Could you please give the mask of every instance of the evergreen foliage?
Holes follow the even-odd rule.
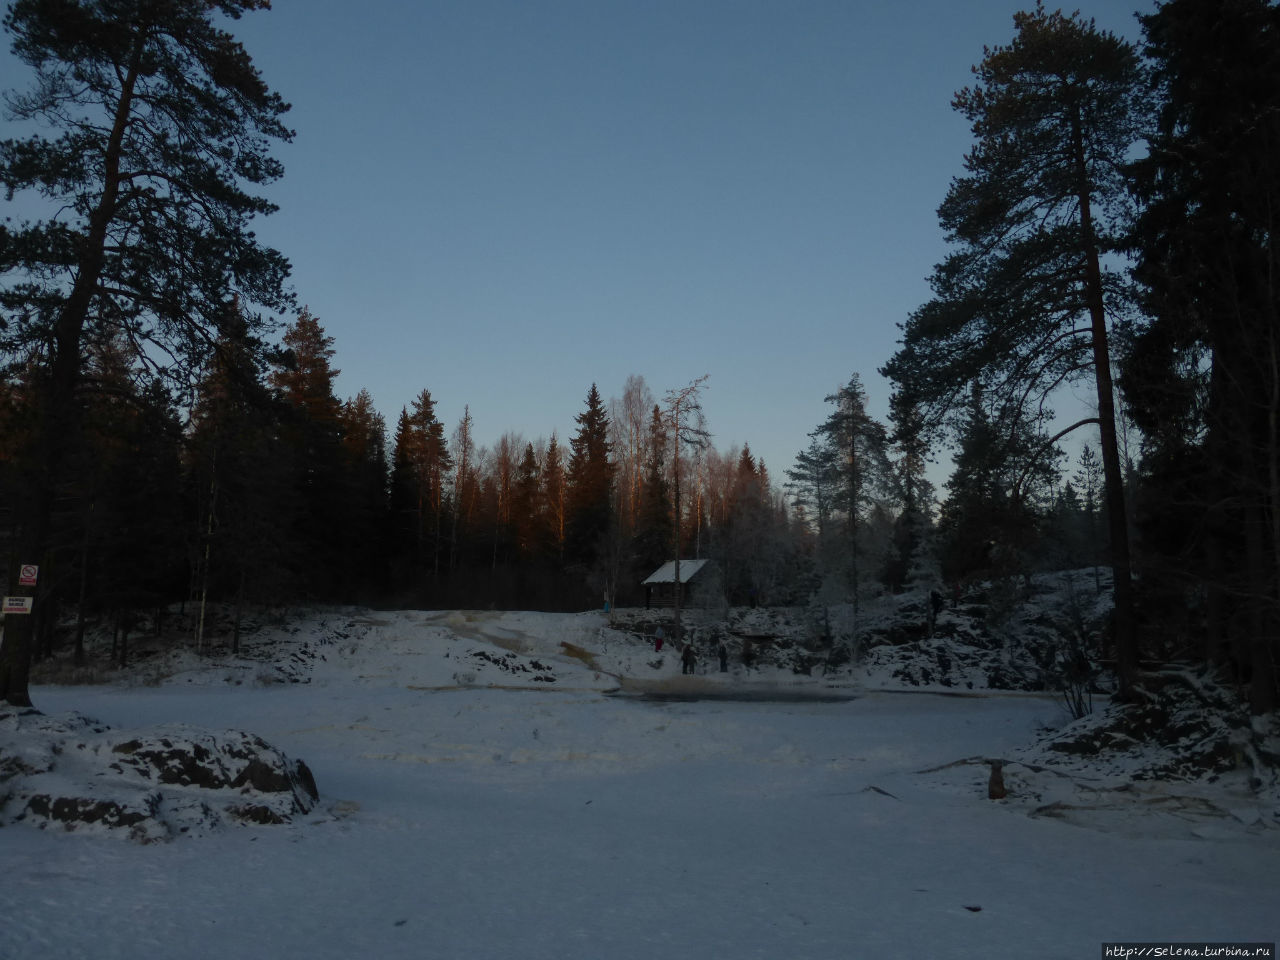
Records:
[[[951,582],[964,582],[1029,573],[1033,568],[1031,552],[1046,547],[1040,533],[1052,487],[1057,475],[1052,461],[1043,455],[1044,438],[1025,429],[1011,438],[998,428],[985,406],[983,391],[973,388],[955,459],[955,469],[947,483],[948,494],[939,521],[941,574]]]
[[[307,560],[296,567],[309,597],[316,599],[349,599],[349,571],[354,568],[354,515],[349,509],[353,491],[351,466],[342,445],[340,416],[341,404],[334,392],[333,382],[339,372],[329,364],[334,355],[333,338],[326,335],[318,320],[305,308],[282,338],[285,349],[278,357],[269,381],[280,397],[285,414],[280,425],[280,454],[289,466],[293,525],[286,538]]]
[[[32,481],[24,487],[20,550],[27,561],[50,559],[56,491],[64,476],[64,438],[77,433],[82,409],[77,402],[88,350],[116,339],[131,349],[131,360],[183,387],[189,386],[228,315],[225,304],[234,292],[246,303],[282,308],[287,264],[278,253],[261,245],[247,227],[253,216],[272,212],[272,204],[244,189],[277,179],[282,167],[268,152],[271,141],[291,138],[281,119],[288,106],[266,86],[241,45],[214,23],[215,12],[233,17],[266,6],[262,0],[135,2],[15,0],[3,21],[16,55],[36,72],[32,89],[8,99],[13,116],[56,132],[0,142],[0,179],[9,193],[37,197],[49,212],[45,219],[0,226],[0,353],[9,364],[35,358],[31,400],[37,423],[23,457],[32,464]],[[30,623],[10,626],[0,660],[0,699],[26,705]]]
[[[193,595],[201,599],[235,597],[239,606],[246,601],[262,602],[275,595],[289,595],[299,588],[302,559],[289,533],[299,524],[297,503],[290,497],[293,460],[280,444],[281,425],[288,412],[264,383],[260,347],[252,341],[249,324],[232,309],[224,325],[225,331],[199,381],[185,455],[188,492]]]
[[[426,574],[439,579],[442,561],[447,563],[448,553],[444,530],[452,528],[446,517],[445,487],[452,465],[443,425],[436,416],[434,400],[429,390],[423,389],[413,401],[410,409],[402,409],[395,434],[390,481],[390,520],[393,532],[392,549],[398,565],[395,581],[399,589],[409,589]]]
[[[607,408],[593,383],[568,445],[506,433],[490,448],[479,444],[469,406],[449,436],[426,389],[400,412],[392,445],[369,390],[338,400],[335,342],[305,307],[272,348],[261,309],[284,312],[286,263],[247,229],[271,204],[249,192],[281,175],[268,146],[289,137],[282,103],[215,19],[267,7],[265,1],[17,0],[4,20],[17,54],[35,70],[35,86],[8,101],[14,117],[54,132],[0,142],[0,178],[11,196],[47,206],[46,218],[0,226],[0,564],[11,579],[19,560],[42,566],[36,617],[11,619],[0,658],[0,699],[27,704],[27,662],[55,649],[60,611],[120,626],[119,662],[138,614],[178,602],[246,604],[319,600],[574,609],[635,597],[640,579],[671,558],[711,558],[728,602],[808,604],[823,636],[857,654],[858,597],[882,589],[918,595],[1000,582],[1014,594],[1037,568],[1112,565],[1115,659],[1125,693],[1140,683],[1136,621],[1146,658],[1197,660],[1235,673],[1258,713],[1280,703],[1280,328],[1275,216],[1280,207],[1280,10],[1269,0],[1168,0],[1143,19],[1147,73],[1135,49],[1080,17],[1036,9],[1015,16],[1012,43],[989,48],[953,104],[972,125],[974,144],[938,211],[952,250],[930,277],[934,297],[905,321],[901,348],[882,370],[892,381],[891,434],[871,414],[858,376],[825,399],[833,406],[787,473],[790,511],[750,446],[714,449],[698,403],[705,376],[655,402],[642,377],[632,376]],[[1096,391],[1098,428],[1063,483],[1051,407],[1059,387],[1081,381]],[[1117,345],[1127,413],[1141,438],[1140,461],[1123,458],[1109,354]],[[954,467],[939,505],[926,468],[943,438],[953,443]],[[1129,579],[1130,526],[1142,592],[1135,597]],[[1110,640],[1087,653],[1110,661]],[[1147,155],[1132,161],[1145,130]]]
[[[1015,37],[1009,45],[989,48],[974,70],[977,83],[957,93],[953,106],[970,121],[976,142],[963,161],[967,175],[954,180],[939,210],[939,219],[955,249],[932,273],[933,299],[914,313],[905,326],[901,349],[882,370],[904,392],[906,402],[920,404],[931,423],[958,423],[970,385],[976,381],[984,390],[997,429],[1012,439],[1035,432],[1051,417],[1050,396],[1059,385],[1088,377],[1096,387],[1098,415],[1080,422],[1098,424],[1105,474],[1115,595],[1115,634],[1122,682],[1128,688],[1137,670],[1127,524],[1109,349],[1108,318],[1123,307],[1122,279],[1102,269],[1105,256],[1121,247],[1129,221],[1128,193],[1123,171],[1144,124],[1140,61],[1132,46],[1075,14],[1047,13],[1039,3],[1034,11],[1015,14]]]
[[[1125,383],[1147,443],[1142,526],[1151,541],[1150,575],[1165,600],[1156,609],[1204,617],[1204,656],[1212,663],[1230,662],[1250,683],[1251,706],[1260,713],[1280,704],[1276,663],[1280,656],[1280,386],[1279,250],[1276,245],[1280,170],[1280,9],[1265,0],[1170,0],[1142,19],[1160,110],[1149,154],[1134,167],[1134,182],[1144,210],[1133,239],[1147,315],[1137,326],[1125,364]],[[1200,601],[1200,611],[1187,610],[1187,597]]]
[[[569,562],[591,567],[603,557],[613,521],[613,498],[614,466],[610,459],[609,421],[597,388],[593,382],[586,399],[586,408],[574,418],[579,427],[570,442],[570,455],[566,480],[565,555]]]
[[[649,424],[648,453],[634,545],[638,568],[645,576],[672,558],[673,538],[672,506],[666,472],[667,445],[666,426],[659,406],[654,403]]]
[[[855,373],[846,385],[824,399],[835,408],[812,435],[825,449],[821,456],[830,486],[830,514],[843,529],[824,554],[844,572],[848,597],[856,609],[865,574],[865,556],[869,546],[866,525],[883,500],[893,494],[895,487],[893,472],[888,459],[888,435],[886,427],[867,413],[867,397],[859,376]],[[837,566],[831,566],[827,572],[834,573]]]

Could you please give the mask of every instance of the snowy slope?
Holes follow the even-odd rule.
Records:
[[[309,766],[321,791],[318,807],[282,826],[205,824],[171,843],[140,845],[113,835],[70,833],[15,824],[0,830],[0,957],[65,958],[391,957],[758,958],[1097,956],[1102,940],[1276,940],[1280,830],[1211,804],[1191,817],[1142,807],[1088,821],[1034,814],[1044,804],[1013,765],[1008,800],[987,800],[988,757],[1016,759],[1065,714],[1051,695],[968,696],[875,692],[842,702],[653,701],[609,694],[624,671],[681,682],[674,656],[655,669],[647,639],[609,628],[600,615],[316,611],[260,632],[289,642],[249,648],[249,661],[186,659],[166,681],[155,663],[146,684],[36,688],[36,703],[51,716],[76,711],[123,730],[174,722],[253,732]],[[1082,772],[1040,775],[1078,787]]]

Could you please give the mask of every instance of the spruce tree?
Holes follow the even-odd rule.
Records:
[[[845,542],[843,552],[849,595],[857,617],[861,584],[862,525],[875,504],[893,488],[892,472],[887,456],[888,435],[884,425],[870,416],[866,409],[867,398],[859,376],[855,373],[846,385],[824,399],[836,407],[814,434],[827,446],[835,480],[832,489],[832,507],[843,514]]]
[[[540,512],[542,552],[558,566],[563,564],[565,557],[566,503],[566,481],[562,450],[554,430],[549,441],[542,469],[541,482],[542,507]]]
[[[269,380],[288,410],[281,429],[282,452],[292,467],[292,484],[299,511],[289,541],[296,549],[302,579],[313,599],[341,600],[358,562],[354,556],[351,499],[354,495],[352,480],[341,444],[340,403],[334,392],[334,381],[340,372],[329,364],[335,354],[332,337],[327,336],[317,319],[305,307],[283,336],[284,351],[279,355]]]
[[[271,373],[270,382],[292,406],[300,410],[308,421],[322,429],[336,434],[340,403],[335,395],[334,383],[341,371],[331,366],[330,362],[335,355],[334,339],[326,334],[318,319],[305,306],[287,330],[282,339],[284,350],[277,358],[277,368]]]
[[[570,441],[570,455],[567,473],[567,500],[565,530],[565,550],[568,561],[591,567],[601,556],[612,522],[614,466],[610,460],[609,421],[596,385],[592,384],[586,399],[586,409],[574,418],[579,428]]]
[[[387,523],[389,480],[385,419],[374,407],[371,394],[363,387],[355,396],[344,403],[337,417],[344,461],[342,466],[348,482],[347,509],[349,513],[346,525],[351,539],[348,549],[353,571],[351,583],[365,592],[385,592],[388,574],[387,559],[389,532]]]
[[[539,496],[541,469],[532,443],[527,443],[519,464],[513,489],[511,510],[517,558],[522,565],[527,564],[536,556],[538,543],[538,525],[540,517]]]
[[[1250,683],[1251,708],[1262,714],[1280,703],[1280,412],[1280,150],[1280,8],[1266,0],[1170,0],[1142,19],[1160,107],[1149,155],[1134,167],[1134,184],[1144,209],[1135,234],[1136,276],[1144,284],[1146,317],[1138,326],[1123,375],[1137,421],[1148,438],[1143,527],[1152,550],[1151,576],[1162,580],[1170,597],[1186,598],[1189,584],[1204,595],[1205,655],[1212,663],[1230,659]]]
[[[52,566],[40,587],[37,627],[42,638],[51,639],[49,613],[58,604],[76,599],[81,606],[128,616],[139,610],[153,610],[180,596],[185,585],[181,576],[184,532],[179,457],[181,428],[169,394],[154,378],[138,377],[128,366],[123,344],[115,341],[96,346],[87,359],[85,378],[94,385],[85,395],[82,431],[68,458],[75,467],[73,480],[62,488],[51,540],[61,562]]]
[[[804,515],[813,526],[819,541],[821,554],[823,544],[829,543],[834,506],[834,488],[838,481],[838,463],[832,448],[816,434],[811,434],[808,446],[796,455],[794,466],[787,471],[788,481],[787,488],[791,495],[793,506]]]
[[[1009,577],[1031,573],[1030,552],[1038,544],[1039,524],[1056,475],[1053,459],[1044,454],[1045,438],[1025,427],[1010,437],[990,414],[983,391],[974,385],[966,411],[966,419],[960,433],[954,471],[947,482],[948,495],[940,511],[939,530],[942,571],[948,580],[964,582],[974,578]]]
[[[429,390],[424,389],[400,415],[394,443],[390,507],[398,554],[420,570],[438,578],[445,553],[445,484],[452,463],[442,425],[435,413],[435,402]]]
[[[933,540],[934,489],[926,473],[930,457],[925,421],[919,407],[906,400],[901,393],[895,393],[890,400],[890,417],[893,425],[891,440],[896,457],[894,477],[901,508],[894,525],[894,552],[884,572],[885,583],[893,590],[940,587]]]
[[[270,392],[263,379],[261,355],[236,304],[229,304],[224,331],[198,383],[186,450],[188,497],[191,504],[193,595],[200,600],[235,598],[238,611],[247,600],[288,597],[299,593],[301,563],[292,534],[299,520],[299,505],[292,494],[293,459],[279,441],[288,409]],[[197,616],[197,647],[203,646],[203,621]]]
[[[659,407],[655,404],[652,409],[647,447],[648,452],[634,547],[637,563],[646,577],[671,558],[673,525],[669,483],[666,474],[666,426]]]
[[[755,575],[759,562],[766,519],[764,515],[765,498],[756,462],[748,444],[744,444],[738,456],[725,506],[727,522],[719,533],[718,550],[726,592],[733,603],[745,604],[757,594],[759,585]]]

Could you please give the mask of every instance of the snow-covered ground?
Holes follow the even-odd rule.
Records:
[[[70,958],[607,958],[1096,957],[1103,941],[1275,941],[1280,930],[1280,831],[1252,812],[1198,800],[1175,784],[1144,783],[1140,797],[1084,803],[1089,781],[1011,763],[1008,800],[988,800],[986,757],[1017,759],[1044,729],[1067,720],[1059,699],[1045,695],[948,696],[835,687],[818,677],[714,672],[686,679],[670,646],[659,664],[651,646],[607,628],[600,615],[328,611],[297,619],[275,631],[289,642],[248,649],[249,659],[197,659],[140,667],[108,686],[37,686],[32,695],[46,714],[74,711],[129,732],[169,723],[249,731],[309,766],[321,791],[319,805],[285,826],[219,825],[193,829],[168,843],[136,844],[107,829],[36,829],[25,821],[0,829],[0,957]],[[692,697],[701,685],[855,697],[847,700],[654,700],[614,695],[624,676]]]

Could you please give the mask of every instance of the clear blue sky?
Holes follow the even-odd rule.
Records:
[[[291,102],[296,141],[277,150],[287,174],[269,193],[282,210],[257,224],[258,235],[292,259],[295,291],[336,341],[340,397],[368,388],[393,431],[398,411],[426,386],[448,431],[470,403],[479,443],[490,444],[505,430],[567,438],[593,380],[605,398],[621,394],[627,375],[642,374],[656,395],[708,372],[704,408],[718,448],[749,442],[778,480],[828,409],[822,398],[859,372],[880,418],[887,414],[887,388],[875,371],[894,352],[898,324],[929,295],[925,279],[945,250],[935,211],[971,140],[949,102],[987,45],[1011,40],[1013,12],[1034,0],[627,0],[367,0],[275,0],[273,11],[250,14],[233,26],[272,87]],[[1082,9],[1102,26],[1136,38],[1133,10],[1150,3],[1085,0]],[[4,87],[20,81],[5,47]]]

